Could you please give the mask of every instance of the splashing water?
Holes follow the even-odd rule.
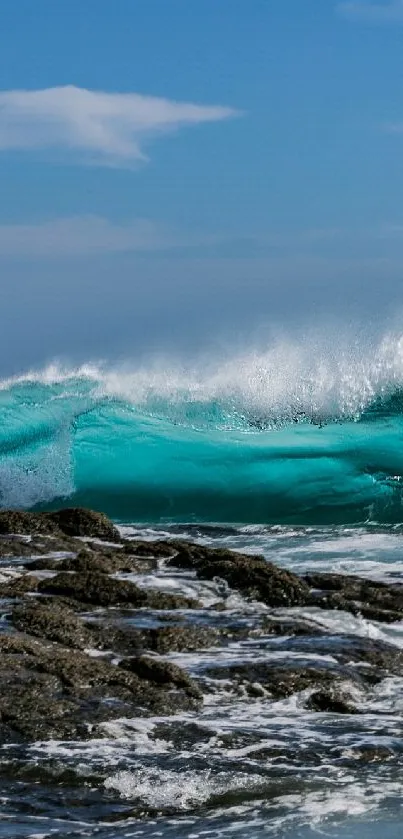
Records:
[[[89,365],[70,370],[55,366],[0,382],[0,502],[2,506],[52,505],[62,501],[100,508],[120,520],[143,521],[169,520],[259,523],[282,522],[314,523],[318,522],[399,521],[403,518],[401,499],[403,461],[403,338],[390,336],[374,347],[328,347],[313,342],[276,344],[265,353],[250,353],[217,363],[202,363],[197,368],[171,367],[162,362],[136,369]]]

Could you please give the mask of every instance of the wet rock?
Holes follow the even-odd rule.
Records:
[[[304,576],[305,582],[311,587],[310,604],[327,609],[337,609],[346,611],[356,615],[360,614],[367,619],[390,623],[403,619],[403,586],[398,584],[388,584],[365,579],[355,576],[340,575],[327,573],[317,573]]]
[[[352,702],[350,698],[344,696],[341,692],[332,690],[322,690],[313,692],[305,704],[306,708],[313,711],[337,714],[355,714],[359,712]]]
[[[67,508],[47,514],[53,523],[65,534],[70,536],[89,537],[112,542],[119,543],[121,539],[120,533],[104,513],[97,512],[83,508]]]
[[[31,540],[32,551],[31,555],[36,556],[46,555],[52,552],[69,553],[74,554],[83,548],[83,541],[78,537],[69,536],[60,532],[55,535],[44,535]]]
[[[25,534],[30,535],[47,533],[52,534],[58,531],[57,525],[47,514],[41,513],[34,513],[16,510],[2,510],[0,513],[0,534]]]
[[[264,616],[261,625],[262,631],[266,634],[280,637],[289,636],[298,636],[309,637],[327,635],[326,631],[322,628],[310,622],[292,618],[286,618],[276,619],[270,616]]]
[[[179,540],[175,540],[170,543],[176,552],[174,556],[168,561],[167,565],[187,569],[195,569],[201,561],[209,556],[216,555],[232,556],[235,552],[219,549],[208,548],[194,543]]]
[[[112,570],[108,573],[131,573],[135,572],[144,573],[155,571],[158,566],[158,559],[150,554],[149,556],[143,556],[132,553],[119,546],[111,547],[97,543],[86,542],[85,548],[87,553],[91,552],[106,561],[110,561],[110,567]]]
[[[177,595],[165,594],[164,592],[141,589],[130,581],[113,578],[98,572],[91,572],[79,574],[66,572],[62,572],[51,579],[46,579],[40,582],[38,590],[44,593],[63,596],[83,603],[106,607],[111,606],[130,605],[136,608],[148,607],[152,609],[166,609],[191,608],[196,605],[196,601]]]
[[[211,549],[196,545],[185,544],[180,547],[176,556],[168,561],[168,565],[180,568],[193,568],[199,578],[204,579],[220,578],[225,580],[230,587],[242,592],[246,596],[259,600],[272,607],[291,606],[303,604],[309,596],[309,587],[307,583],[292,573],[279,568],[262,557],[245,555],[230,551]]]
[[[335,666],[354,668],[361,678],[369,684],[374,684],[380,681],[388,675],[403,676],[403,651],[391,644],[378,640],[352,635],[332,635],[328,634],[319,636],[297,636],[285,638],[281,645],[276,645],[276,650],[281,651],[286,655],[290,653],[309,656],[315,655],[323,659],[327,657],[335,662]]]
[[[128,659],[123,659],[118,666],[135,674],[141,678],[162,686],[166,689],[170,689],[174,686],[183,688],[187,694],[196,697],[201,697],[202,694],[196,684],[190,678],[187,673],[174,663],[147,656],[141,656]]]
[[[76,542],[74,546],[76,555],[58,559],[48,556],[38,558],[24,564],[28,570],[46,570],[71,571],[85,573],[93,571],[106,574],[123,573],[132,573],[137,570],[145,571],[153,570],[154,563],[146,559],[139,569],[140,560],[129,556],[121,551],[114,551],[106,552],[106,550],[98,551],[82,548],[82,543]]]
[[[366,619],[366,620],[375,621],[386,623],[393,623],[400,622],[403,618],[403,611],[394,611],[387,609],[385,610],[361,604],[357,614]]]
[[[73,537],[89,537],[119,543],[121,539],[119,532],[105,514],[81,508],[67,508],[52,512],[31,512],[12,510],[6,510],[0,511],[0,534],[44,534],[57,535],[61,533]]]
[[[175,556],[168,560],[168,565],[180,568],[194,569],[198,577],[206,579],[220,578],[225,580],[230,587],[239,591],[246,596],[260,600],[270,606],[276,607],[302,605],[331,609],[344,610],[356,615],[361,615],[367,619],[386,622],[395,622],[403,619],[403,586],[398,584],[388,584],[375,582],[357,577],[333,574],[309,574],[302,578],[277,567],[262,557],[245,555],[222,549],[213,549],[190,543],[178,541],[171,543],[177,552]]]
[[[311,622],[286,611],[289,606],[310,605],[341,609],[384,621],[403,617],[403,588],[339,575],[311,574],[302,579],[271,564],[262,557],[209,548],[179,540],[150,542],[120,539],[119,533],[105,516],[73,508],[53,513],[26,514],[3,510],[0,527],[18,526],[21,533],[29,523],[31,540],[0,535],[0,547],[12,552],[5,556],[25,557],[23,564],[29,572],[0,585],[0,595],[22,601],[10,608],[11,633],[0,635],[0,743],[29,739],[80,738],[102,734],[102,723],[121,717],[168,714],[199,707],[201,694],[198,685],[175,663],[156,657],[175,651],[192,651],[253,637],[256,659],[242,663],[208,666],[201,681],[206,691],[213,691],[223,679],[241,699],[278,700],[300,692],[308,709],[321,713],[346,714],[359,713],[349,692],[349,683],[364,693],[388,675],[403,676],[403,651],[384,642],[344,635],[335,636]],[[232,613],[213,616],[218,628],[185,623],[185,615],[171,614],[172,625],[160,625],[169,618],[160,611],[199,607],[196,601],[182,596],[141,588],[131,581],[109,575],[156,568],[161,559],[172,567],[190,569],[201,579],[222,579],[232,589],[281,611],[230,625]],[[124,619],[133,617],[133,609],[159,610],[158,616],[141,613],[138,628]],[[50,556],[30,557],[53,550],[70,552],[61,560]],[[40,580],[30,572],[51,569],[57,575]],[[105,655],[87,655],[88,648],[104,651]],[[96,538],[115,542],[112,546],[100,545]],[[200,736],[194,728],[188,738]],[[124,656],[119,665],[113,664],[118,656]],[[260,646],[265,657],[258,659]],[[269,659],[273,648],[277,657]]]
[[[0,584],[0,597],[7,598],[19,598],[29,593],[37,591],[39,583],[39,578],[29,574],[25,574],[11,580],[10,582]]]
[[[0,742],[31,741],[42,739],[73,738],[89,738],[89,726],[78,719],[77,704],[69,699],[53,698],[58,694],[59,685],[57,679],[51,676],[26,670],[21,665],[7,673],[8,681],[8,694],[0,686]],[[0,661],[0,674],[3,669]]]
[[[368,668],[362,673],[368,673],[367,677],[380,680],[389,674],[403,677],[403,651],[391,644],[378,640],[353,636],[329,636],[323,644],[323,653],[327,652],[335,657],[340,662],[348,665],[353,664],[357,665],[362,664],[372,666],[374,673],[372,677]]]
[[[107,616],[102,620],[84,620],[84,624],[91,637],[91,644],[95,649],[107,651],[119,655],[140,655],[146,651],[147,647],[145,640],[145,632],[134,627],[112,621]]]
[[[133,570],[132,564],[127,556],[120,553],[106,555],[99,553],[93,553],[88,551],[82,550],[74,557],[69,557],[61,560],[58,565],[59,571],[72,571],[80,573],[97,572],[105,574],[111,574],[121,572],[131,573]]]
[[[56,601],[44,603],[40,600],[26,602],[15,607],[11,615],[11,624],[20,631],[70,647],[80,649],[91,646],[93,639],[92,633],[75,613],[64,605]]]
[[[151,541],[137,540],[125,540],[123,551],[132,556],[146,558],[170,558],[176,553],[175,548],[171,542],[162,540]]]
[[[297,577],[289,572],[281,570],[264,560],[242,557],[235,560],[224,559],[217,561],[207,560],[198,567],[197,573],[200,578],[211,579],[218,576],[226,581],[230,587],[234,588],[251,598],[260,600],[268,605],[275,607],[287,605],[291,606],[303,603],[306,595],[305,587]]]
[[[104,574],[96,571],[79,574],[67,572],[61,572],[52,578],[41,581],[39,588],[41,592],[69,598],[82,603],[106,607],[129,603],[137,608],[144,605],[146,599],[142,591],[130,582],[111,578]]]
[[[354,749],[354,755],[356,759],[365,764],[378,763],[384,764],[389,760],[396,758],[396,753],[392,747],[382,746],[380,745],[376,746],[364,745],[362,747]]]
[[[0,538],[0,558],[22,558],[32,556],[33,551],[30,542],[22,538],[14,537],[9,538],[2,536]]]
[[[58,644],[48,644],[19,634],[15,635],[0,635],[0,736],[7,740],[13,732],[22,739],[75,738],[90,737],[92,726],[122,716],[143,716],[149,714],[174,714],[179,708],[187,710],[198,707],[200,700],[184,673],[181,678],[175,669],[159,681],[155,670],[144,668],[141,675],[126,667],[119,667],[104,659],[91,657],[78,650],[70,650]]]
[[[329,636],[319,637],[296,637],[285,639],[281,646],[276,644],[275,651],[285,653],[283,662],[258,661],[226,666],[210,666],[205,672],[210,679],[227,680],[237,689],[241,689],[249,695],[254,697],[267,695],[276,701],[312,687],[319,695],[316,708],[310,705],[313,710],[325,710],[326,701],[330,710],[330,698],[341,701],[345,693],[343,685],[347,682],[364,692],[380,682],[389,675],[403,676],[403,652],[397,648],[386,643],[356,636]],[[298,653],[298,659],[289,659],[289,653]],[[347,704],[353,709],[355,704],[346,699]],[[312,660],[312,656],[318,656],[317,661]],[[323,700],[323,707],[318,707]]]
[[[161,626],[148,629],[140,629],[119,621],[111,620],[107,617],[103,619],[83,621],[85,626],[91,635],[91,643],[96,649],[111,651],[120,655],[140,655],[147,652],[157,653],[161,655],[175,651],[191,651],[210,647],[216,644],[220,638],[220,633],[212,628],[193,626]]]
[[[182,720],[177,723],[171,720],[167,723],[163,722],[155,724],[153,735],[156,740],[164,740],[169,743],[176,753],[184,750],[188,751],[196,747],[207,744],[211,740],[212,732],[207,728],[194,722]]]
[[[28,563],[24,563],[25,568],[29,571],[43,571],[41,570],[52,571],[60,569],[60,564],[61,560],[50,557],[41,557],[31,561]]]
[[[276,664],[265,661],[206,668],[205,674],[211,679],[224,680],[232,683],[233,688],[255,698],[269,697],[273,700],[283,699],[311,688],[321,690],[338,690],[340,684],[349,681],[364,691],[366,685],[359,673],[352,668],[344,667],[328,662],[307,663],[303,661],[286,661]]]
[[[46,604],[52,604],[57,603],[69,609],[73,612],[80,615],[94,612],[98,612],[99,608],[95,604],[85,603],[85,604],[73,598],[60,596],[56,597],[52,595],[40,592],[40,602]]]
[[[191,651],[210,647],[214,645],[219,641],[220,635],[218,631],[212,628],[196,626],[188,627],[168,626],[166,627],[159,627],[143,631],[144,646],[149,649],[159,654],[162,654],[173,651]]]

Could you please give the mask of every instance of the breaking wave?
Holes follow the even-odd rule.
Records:
[[[224,361],[199,363],[196,367],[170,366],[161,361],[142,368],[87,365],[70,370],[55,366],[0,382],[0,505],[21,507],[50,506],[66,502],[99,508],[121,521],[203,521],[257,523],[346,523],[367,521],[396,522],[403,520],[403,338],[387,337],[375,347],[328,347],[311,342],[279,343],[266,352],[242,354]]]

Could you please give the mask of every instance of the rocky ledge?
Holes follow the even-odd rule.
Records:
[[[262,558],[174,539],[150,542],[125,539],[104,514],[82,509],[66,509],[49,513],[0,511],[0,594],[3,616],[0,635],[0,741],[4,743],[50,739],[83,739],[103,735],[104,724],[115,719],[197,710],[203,702],[203,694],[214,692],[223,682],[234,696],[276,700],[297,692],[311,712],[359,713],[358,698],[387,676],[403,676],[403,654],[394,646],[370,639],[330,634],[307,617],[298,617],[286,610],[301,606],[337,610],[386,623],[403,620],[403,587],[398,584],[382,584],[355,577],[330,574],[312,574],[300,577],[280,568]],[[219,583],[224,593],[207,611],[194,597],[145,586],[143,576],[162,568],[179,576]],[[269,607],[247,625],[225,617],[228,598],[233,591]],[[260,660],[231,663],[227,656],[214,658],[214,650],[244,640],[266,639]],[[166,656],[194,650],[208,652],[206,667],[193,677]],[[275,663],[264,654],[271,639],[286,655]]]

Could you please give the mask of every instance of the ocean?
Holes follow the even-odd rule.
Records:
[[[272,349],[194,365],[170,365],[160,360],[146,367],[91,365],[70,369],[55,365],[3,381],[0,385],[0,506],[5,508],[48,509],[75,505],[103,511],[113,519],[126,537],[146,540],[186,538],[207,545],[263,555],[277,565],[300,574],[317,571],[357,574],[372,581],[403,582],[403,339],[389,335],[373,347],[325,348],[278,342]],[[298,694],[274,701],[257,691],[256,697],[233,697],[226,679],[205,700],[202,710],[164,718],[124,719],[109,724],[103,737],[81,742],[45,742],[3,745],[0,766],[0,837],[66,837],[201,839],[272,836],[281,839],[312,839],[321,835],[337,839],[401,839],[403,776],[403,677],[388,674],[368,696],[351,687],[358,714],[312,713]],[[182,615],[183,621],[219,625],[224,618],[216,604],[222,601],[234,625],[249,627],[249,633],[220,648],[170,653],[168,658],[207,683],[210,665],[300,659],[333,663],[332,642],[343,637],[373,639],[403,650],[403,623],[383,624],[339,611],[300,607],[277,611],[225,589],[221,580],[203,581],[162,566],[135,579],[140,586],[195,596],[202,605],[200,613]],[[313,634],[309,641],[253,634],[254,626],[268,614],[281,621],[285,614],[304,620],[327,635],[328,648]],[[151,625],[159,616],[149,613],[125,617],[129,623]],[[2,572],[15,570],[15,562],[2,563]]]

